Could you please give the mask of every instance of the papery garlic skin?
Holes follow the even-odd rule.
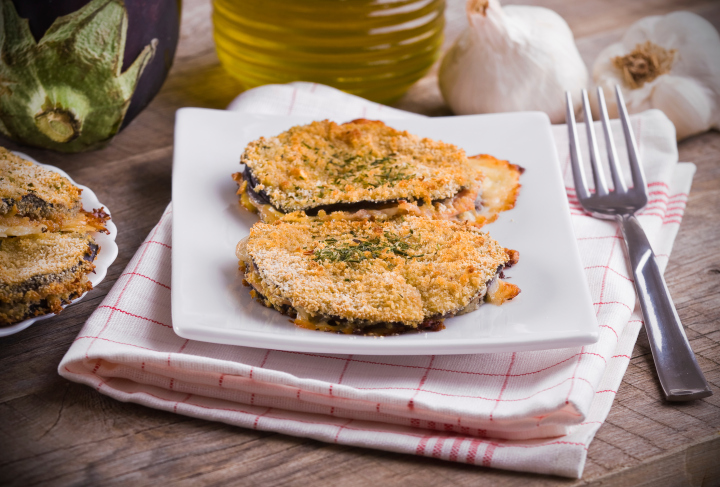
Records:
[[[610,117],[617,117],[616,99],[613,95],[615,85],[620,85],[629,114],[655,108],[662,110],[675,125],[678,140],[715,128],[720,128],[720,36],[710,22],[695,14],[688,12],[675,12],[664,16],[651,16],[634,23],[625,34],[621,42],[609,46],[600,53],[593,66],[593,79],[595,84],[603,88]],[[615,58],[626,56],[648,41],[668,51],[675,51],[672,65],[669,71],[645,82],[635,89],[630,86],[623,73],[614,63]],[[597,100],[594,93],[590,100],[597,116]]]
[[[580,107],[580,91],[587,86],[589,75],[575,44],[573,35],[567,23],[554,11],[541,7],[512,5],[502,8],[497,0],[469,0],[466,7],[469,26],[445,55],[440,68],[439,81],[441,91],[446,102],[455,114],[468,114],[522,111],[542,111],[548,114],[552,123],[565,122],[565,91],[571,91],[575,106]]]

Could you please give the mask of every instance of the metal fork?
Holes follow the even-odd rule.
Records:
[[[630,188],[625,185],[611,131],[603,91],[599,86],[597,92],[614,191],[608,190],[601,164],[586,90],[582,91],[583,103],[595,192],[591,193],[587,188],[579,146],[573,107],[570,93],[566,91],[567,115],[572,169],[577,197],[583,208],[597,218],[616,220],[622,231],[644,318],[645,327],[660,382],[667,401],[687,401],[710,396],[712,393],[690,346],[649,242],[634,213],[644,207],[648,200],[644,173],[638,157],[636,144],[620,89],[616,86],[617,102],[627,147],[633,184]]]

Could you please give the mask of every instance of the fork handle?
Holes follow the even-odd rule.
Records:
[[[687,401],[710,396],[712,392],[699,366],[685,334],[679,317],[671,298],[666,284],[646,235],[636,217],[632,215],[617,216],[626,243],[629,260],[631,264],[636,288],[644,317],[644,322],[660,383],[667,400],[672,401]]]

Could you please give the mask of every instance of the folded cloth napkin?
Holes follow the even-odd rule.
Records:
[[[577,239],[600,326],[600,340],[594,345],[576,348],[528,352],[449,356],[362,356],[288,352],[202,343],[180,338],[172,331],[170,305],[171,205],[141,247],[98,309],[93,313],[59,365],[59,373],[70,380],[85,383],[114,398],[195,417],[330,442],[408,453],[491,467],[577,477],[581,477],[589,443],[606,418],[629,361],[641,322],[619,231],[615,223],[593,219],[581,210],[574,195],[568,157],[566,126],[553,127]],[[660,111],[648,111],[631,118],[649,183],[650,201],[639,217],[660,260],[665,265],[680,223],[694,172],[693,164],[678,164],[674,127]],[[248,112],[283,115],[294,114],[350,119],[362,117],[387,119],[416,116],[308,82],[261,87],[244,93],[228,108]],[[624,147],[621,128],[613,121],[618,147]]]

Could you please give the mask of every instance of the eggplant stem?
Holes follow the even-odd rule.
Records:
[[[61,108],[55,108],[45,111],[35,116],[35,124],[42,133],[55,142],[62,143],[66,143],[76,138],[80,135],[80,123],[71,112]]]

